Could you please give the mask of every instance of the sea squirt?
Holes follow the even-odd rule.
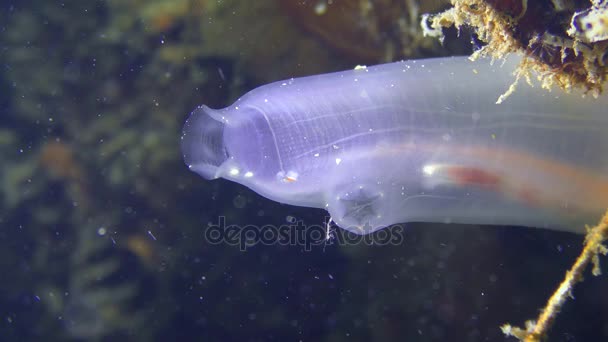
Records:
[[[288,204],[326,209],[338,226],[359,234],[366,234],[396,223],[425,222],[514,225],[580,231],[586,223],[595,222],[608,205],[608,96],[602,95],[597,99],[575,92],[568,94],[556,89],[550,91],[521,82],[516,91],[501,104],[496,104],[496,99],[510,87],[519,57],[511,56],[506,61],[470,60],[465,57],[455,57],[404,61],[333,73],[275,82],[252,90],[227,108],[216,110],[201,106],[194,110],[184,126],[181,144],[184,159],[189,168],[207,179],[224,178],[237,182],[272,200]]]

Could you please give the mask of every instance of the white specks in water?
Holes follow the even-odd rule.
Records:
[[[327,10],[327,4],[326,2],[322,0],[317,3],[314,8],[315,14],[320,16],[321,15],[325,14]]]
[[[341,148],[339,146],[334,144],[333,146],[332,144],[332,148],[337,150],[337,149]]]
[[[107,232],[107,230],[104,226],[98,228],[97,233],[100,236],[105,236]]]
[[[335,159],[336,165],[339,165],[341,163],[342,159],[341,158],[337,158]]]
[[[153,233],[152,234],[151,230],[147,230],[148,235],[155,241],[157,240]]]
[[[235,106],[235,110],[239,110],[239,107],[237,106]]]
[[[235,196],[233,200],[233,204],[235,208],[240,209],[242,209],[246,207],[247,203],[247,199],[243,196],[239,194],[240,195]]]
[[[442,135],[442,140],[443,140],[447,142],[451,141],[452,137],[449,133],[446,133]]]
[[[478,112],[473,112],[472,114],[472,118],[473,122],[477,123],[476,122],[480,119],[480,113]]]
[[[250,171],[249,171],[245,173],[244,176],[245,178],[249,178],[253,177],[253,173]]]
[[[316,153],[312,156],[317,157],[319,157],[320,154],[318,153]]]
[[[233,168],[229,170],[229,174],[232,176],[236,176],[240,173],[239,169],[235,168]]]

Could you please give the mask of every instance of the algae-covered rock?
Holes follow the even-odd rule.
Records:
[[[466,26],[473,28],[477,36],[485,45],[472,56],[488,55],[494,58],[502,58],[509,53],[523,53],[527,57],[522,61],[516,78],[529,77],[533,74],[541,81],[542,86],[549,89],[553,86],[569,91],[574,88],[580,88],[595,96],[602,92],[608,73],[606,56],[608,45],[608,8],[605,1],[569,0],[514,1],[484,0],[452,0],[453,7],[441,13],[425,17],[422,21],[428,35],[440,36],[442,27],[455,26],[459,28]]]

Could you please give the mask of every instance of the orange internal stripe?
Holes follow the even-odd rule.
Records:
[[[493,189],[494,190],[499,190],[501,182],[501,176],[497,174],[478,168],[462,166],[450,166],[447,170],[447,175],[457,183],[457,184],[462,186],[467,185],[475,185]]]

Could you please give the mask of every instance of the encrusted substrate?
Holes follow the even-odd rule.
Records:
[[[484,55],[499,59],[509,53],[522,52],[526,55],[516,73],[516,81],[523,77],[528,78],[534,73],[544,88],[549,89],[555,85],[567,91],[580,87],[594,96],[598,96],[602,91],[606,76],[606,55],[608,24],[608,10],[603,1],[553,0],[530,1],[524,0],[509,1],[491,0],[452,0],[453,7],[437,15],[424,17],[422,24],[428,35],[441,36],[441,28],[455,26],[458,30],[463,26],[469,26],[474,29],[479,39],[486,44],[474,53],[472,59]],[[499,103],[514,90],[513,86],[499,99]]]

